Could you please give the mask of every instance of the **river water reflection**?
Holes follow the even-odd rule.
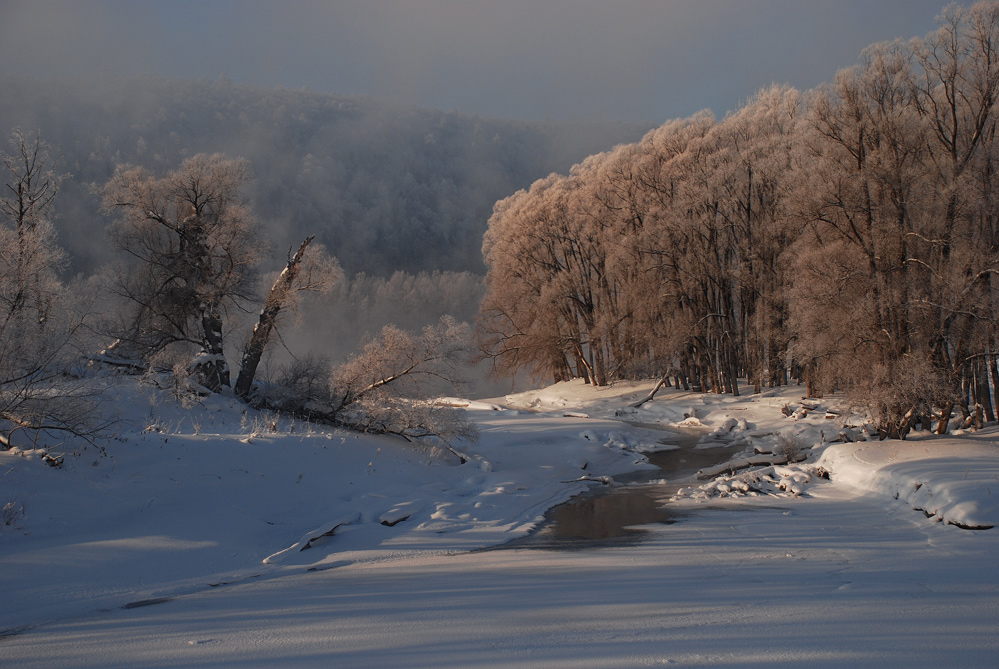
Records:
[[[664,432],[661,442],[678,445],[677,449],[648,454],[649,462],[657,466],[658,470],[643,470],[615,478],[622,486],[597,487],[549,510],[543,523],[529,535],[504,544],[500,548],[532,548],[562,550],[606,546],[616,546],[638,543],[645,531],[634,526],[659,523],[669,524],[684,516],[663,505],[662,500],[672,495],[699,469],[726,461],[731,456],[731,449],[725,447],[702,449],[695,448],[703,432],[668,430],[656,425],[634,424],[632,426]]]

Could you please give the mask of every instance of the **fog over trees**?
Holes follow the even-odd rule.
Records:
[[[121,211],[102,210],[102,193],[126,164],[149,179],[162,179],[196,155],[217,153],[241,164],[240,202],[252,215],[261,258],[239,287],[238,299],[225,307],[225,333],[238,333],[228,349],[230,357],[242,350],[239,338],[256,322],[256,300],[266,292],[291,253],[307,237],[314,237],[311,249],[325,248],[343,267],[344,277],[327,296],[305,299],[301,307],[312,316],[292,320],[274,336],[285,346],[269,346],[261,363],[265,376],[294,356],[315,348],[334,361],[344,359],[366,338],[375,337],[388,322],[417,333],[447,313],[466,321],[474,319],[482,289],[481,237],[495,200],[554,170],[563,170],[591,153],[639,137],[649,127],[617,123],[573,123],[509,121],[403,106],[358,96],[326,95],[304,90],[270,89],[233,84],[225,79],[190,81],[158,80],[42,82],[6,76],[0,79],[0,128],[38,131],[51,148],[50,162],[66,175],[50,219],[51,242],[65,250],[56,269],[64,280],[102,275],[132,252],[121,233],[110,239],[106,231]],[[201,341],[199,333],[175,332],[173,340]],[[123,270],[117,270],[119,295],[125,287]],[[109,309],[119,317],[130,310]]]
[[[945,8],[937,31],[923,38],[873,45],[829,84],[807,92],[772,84],[720,121],[706,111],[641,134],[634,125],[513,122],[394,106],[364,98],[238,86],[226,81],[136,81],[83,87],[5,79],[0,121],[13,131],[0,226],[0,421],[5,444],[16,430],[67,430],[87,437],[98,429],[81,420],[96,398],[69,393],[59,409],[56,379],[74,377],[80,359],[171,374],[193,392],[225,392],[233,384],[229,364],[240,358],[234,394],[250,402],[411,437],[470,435],[446,408],[415,401],[437,379],[455,381],[469,353],[466,322],[477,315],[478,348],[500,378],[524,371],[546,380],[581,378],[598,386],[619,379],[654,378],[697,391],[738,394],[742,378],[755,390],[802,381],[809,396],[842,390],[873,415],[884,436],[904,437],[916,424],[946,432],[954,411],[967,426],[999,417],[998,341],[999,199],[996,103],[999,98],[999,2]]]
[[[721,121],[706,113],[665,124],[638,141],[589,158],[564,175],[553,174],[497,203],[482,247],[488,268],[480,329],[481,342],[501,374],[523,369],[554,380],[581,377],[599,385],[615,378],[658,376],[713,392],[738,392],[737,378],[745,375],[756,390],[787,381],[787,370],[806,382],[809,395],[843,389],[873,413],[885,434],[902,436],[918,422],[944,432],[956,407],[970,424],[995,417],[997,274],[999,265],[996,103],[999,92],[999,3],[980,3],[971,8],[947,7],[938,30],[925,38],[872,45],[856,66],[838,72],[832,84],[804,93],[777,84],[761,92]]]
[[[89,273],[111,258],[103,232],[108,223],[90,186],[106,184],[118,164],[128,163],[161,175],[176,169],[184,160],[202,152],[248,161],[247,204],[260,222],[263,236],[274,244],[276,268],[283,265],[283,252],[311,234],[339,258],[346,272],[390,277],[395,271],[482,271],[481,237],[495,201],[553,171],[564,170],[590,154],[639,137],[650,127],[616,123],[571,123],[511,121],[401,106],[358,96],[325,95],[305,90],[269,89],[217,81],[136,80],[69,83],[42,82],[0,77],[0,128],[40,131],[60,168],[73,175],[63,185],[56,225],[61,245],[70,251],[70,271]]]

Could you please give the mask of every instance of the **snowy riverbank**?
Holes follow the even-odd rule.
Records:
[[[906,442],[829,443],[845,429],[862,435],[859,419],[828,402],[791,418],[781,409],[802,399],[796,388],[736,398],[667,390],[638,410],[629,406],[646,395],[651,384],[621,384],[605,390],[570,383],[466,407],[483,434],[477,445],[459,444],[471,459],[460,467],[445,451],[419,450],[399,439],[333,431],[247,412],[231,399],[213,398],[189,414],[149,388],[136,386],[121,390],[130,420],[102,457],[92,448],[66,454],[62,469],[50,468],[36,457],[0,452],[0,494],[23,512],[0,532],[0,661],[26,666],[318,664],[400,666],[638,666],[657,663],[730,664],[796,660],[822,665],[891,663],[981,665],[999,649],[999,529],[968,532],[949,524],[996,525],[999,464],[996,428],[950,437],[921,436]],[[653,527],[640,545],[572,553],[530,550],[466,552],[526,534],[549,507],[607,478],[644,466],[642,453],[667,447],[660,432],[632,427],[619,421],[650,425],[700,424],[707,443],[728,445],[733,455],[793,442],[809,459],[774,469],[773,484],[742,491],[730,475],[693,481],[673,505],[690,517],[674,525]]]
[[[770,468],[757,466],[729,476],[722,475],[707,483],[697,483],[673,500],[701,501],[752,496],[754,487],[758,494],[801,496],[810,486],[826,477],[845,489],[877,494],[904,503],[943,523],[982,529],[999,525],[999,425],[976,432],[962,430],[945,437],[914,431],[906,441],[879,440],[865,429],[865,417],[851,412],[841,399],[804,399],[798,385],[737,397],[693,393],[671,389],[661,390],[654,400],[634,409],[634,404],[645,397],[652,384],[618,384],[609,389],[597,389],[573,382],[506,398],[512,406],[626,420],[642,424],[704,429],[703,445],[730,446],[734,460],[743,462],[761,452],[764,460],[769,452],[791,447],[804,461]]]

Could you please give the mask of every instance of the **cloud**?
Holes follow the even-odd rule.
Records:
[[[30,76],[72,78],[110,75],[215,78],[224,73],[237,82],[312,88],[320,92],[367,93],[428,107],[524,118],[607,118],[660,121],[710,107],[720,116],[761,87],[775,81],[806,88],[831,79],[838,68],[853,64],[862,48],[875,41],[920,35],[932,29],[943,0],[842,0],[836,3],[802,3],[797,0],[621,0],[611,3],[600,0],[464,0],[218,1],[172,0],[152,3],[100,0],[85,3],[44,0],[0,0],[0,59],[10,71]]]

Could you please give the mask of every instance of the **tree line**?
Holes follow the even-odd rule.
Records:
[[[939,29],[923,38],[871,45],[856,66],[837,72],[833,83],[806,92],[772,85],[720,121],[707,112],[667,123],[636,142],[586,159],[565,175],[553,174],[496,203],[482,247],[488,271],[480,319],[480,343],[499,374],[525,369],[553,380],[581,378],[600,386],[613,379],[654,376],[683,387],[738,394],[741,376],[757,391],[787,382],[789,375],[805,381],[809,396],[841,389],[871,411],[884,435],[903,436],[917,423],[944,431],[955,408],[967,422],[994,420],[999,411],[996,284],[999,267],[999,146],[996,141],[996,103],[999,92],[999,2],[981,2],[969,8],[950,6],[938,17]]]

